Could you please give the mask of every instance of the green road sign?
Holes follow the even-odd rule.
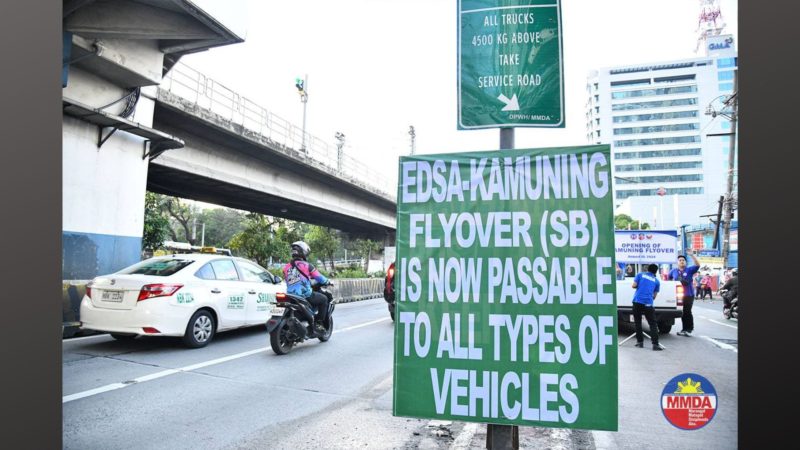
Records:
[[[564,127],[563,53],[560,0],[458,0],[458,129],[471,129],[509,127]]]
[[[399,171],[396,276],[397,309],[395,331],[393,413],[398,416],[516,425],[618,430],[617,317],[610,149],[609,145],[561,148],[510,150],[401,157]]]

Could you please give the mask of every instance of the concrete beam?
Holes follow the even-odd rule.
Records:
[[[89,38],[140,39],[155,40],[170,39],[193,40],[203,40],[220,39],[219,35],[190,16],[178,12],[134,2],[124,1],[96,1],[89,5],[77,9],[64,20],[64,30]]]

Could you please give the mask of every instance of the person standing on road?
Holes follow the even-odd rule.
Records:
[[[710,300],[713,300],[712,287],[712,279],[710,273],[706,272],[702,279],[701,283],[703,291],[701,294],[701,299],[705,299],[706,295],[708,295]]]
[[[660,282],[657,275],[658,271],[658,266],[654,264],[650,264],[645,272],[638,273],[634,280],[632,286],[636,290],[633,300],[633,312],[637,342],[635,346],[641,348],[643,347],[642,315],[643,314],[649,325],[652,348],[655,351],[661,351],[662,349],[658,341],[658,328],[654,313],[654,300],[658,293],[660,288]]]
[[[684,289],[683,308],[681,320],[682,324],[682,329],[677,335],[690,337],[693,331],[694,323],[692,313],[692,307],[695,296],[694,293],[692,280],[694,275],[700,268],[699,262],[697,258],[694,254],[690,253],[689,254],[693,261],[693,265],[687,267],[686,256],[682,255],[678,256],[677,261],[678,267],[674,269],[670,272],[670,280],[680,281]]]

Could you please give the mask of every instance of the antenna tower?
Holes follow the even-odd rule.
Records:
[[[720,35],[726,26],[722,16],[719,0],[699,0],[700,8],[700,12],[697,29],[698,37],[695,53],[704,45],[708,37]]]

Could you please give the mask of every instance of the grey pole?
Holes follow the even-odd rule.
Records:
[[[723,228],[723,244],[722,248],[723,268],[727,268],[730,246],[729,242],[733,203],[733,175],[735,163],[736,145],[736,133],[738,109],[738,70],[734,70],[733,87],[733,93],[726,103],[731,103],[732,112],[730,117],[731,131],[728,158],[728,167],[727,188],[726,192]]]
[[[410,126],[409,129],[409,134],[411,138],[411,153],[410,153],[412,156],[415,155],[415,136],[416,138],[415,130],[414,126]]]
[[[334,135],[337,141],[337,169],[340,174],[342,172],[343,152],[343,147],[345,143],[345,136],[342,132],[338,132]]]
[[[506,450],[510,449],[519,450],[519,427],[515,425],[509,425],[487,424],[487,433],[486,448],[489,450]],[[500,149],[514,149],[515,144],[514,141],[514,128],[500,128]]]
[[[306,116],[308,96],[308,76],[307,73],[304,77],[303,89],[303,93],[301,97],[301,100],[303,104],[303,116],[302,135],[302,139],[301,150],[306,152]]]

